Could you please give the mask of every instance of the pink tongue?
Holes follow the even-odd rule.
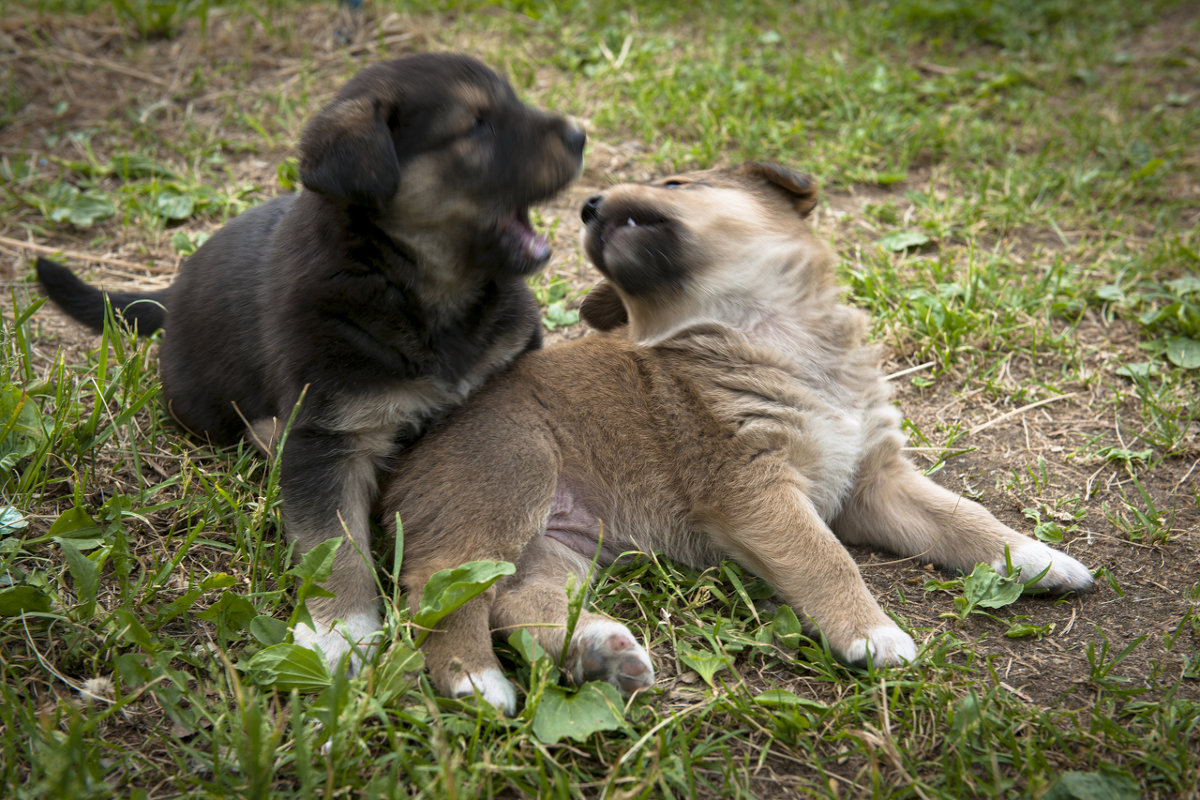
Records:
[[[532,258],[539,261],[544,259],[549,258],[551,251],[547,241],[543,236],[537,234],[531,229],[522,235],[522,243],[527,254]]]
[[[544,237],[536,233],[528,223],[515,218],[510,224],[511,231],[516,234],[519,239],[522,250],[527,257],[539,261],[549,257],[551,251],[547,241]]]

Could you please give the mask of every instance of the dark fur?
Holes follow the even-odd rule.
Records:
[[[507,83],[478,61],[457,55],[424,54],[373,65],[354,77],[305,128],[300,145],[301,194],[274,199],[239,216],[219,231],[184,264],[174,285],[157,292],[107,293],[114,311],[142,334],[164,329],[160,358],[165,403],[184,427],[219,444],[247,435],[266,450],[273,446],[303,391],[304,399],[283,453],[282,480],[286,529],[300,551],[348,531],[330,580],[340,597],[309,603],[318,631],[315,642],[333,659],[343,651],[328,625],[375,597],[366,518],[380,463],[518,354],[541,344],[538,313],[524,278],[544,265],[550,252],[528,225],[528,207],[565,187],[579,172],[585,136],[577,125],[522,104]],[[106,294],[85,285],[64,268],[42,259],[37,274],[48,295],[68,314],[97,330],[103,326]],[[356,639],[368,632],[370,618],[350,626]]]

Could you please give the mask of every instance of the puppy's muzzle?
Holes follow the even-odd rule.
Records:
[[[589,224],[598,217],[600,208],[602,201],[602,195],[597,194],[592,196],[587,199],[581,209],[581,218],[584,225]]]
[[[587,138],[584,128],[574,119],[568,119],[565,124],[562,139],[565,146],[570,153],[577,158],[582,158],[583,153]]]

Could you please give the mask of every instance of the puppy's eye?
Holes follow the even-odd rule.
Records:
[[[665,188],[677,188],[682,187],[687,185],[687,181],[675,180],[667,180],[661,185]]]
[[[476,116],[472,124],[466,132],[466,135],[471,137],[489,135],[494,132],[494,126],[491,120],[486,116],[481,114]]]

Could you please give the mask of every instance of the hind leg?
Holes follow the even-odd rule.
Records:
[[[476,696],[510,716],[517,712],[517,697],[515,689],[506,677],[492,646],[489,618],[497,590],[494,586],[438,622],[435,629],[428,632],[420,646],[431,681],[441,694],[456,698]],[[409,589],[410,609],[416,614],[423,586],[427,579],[411,572],[404,580]],[[442,568],[452,568],[455,564]]]
[[[586,592],[590,560],[551,537],[543,535],[531,542],[517,566],[517,572],[497,595],[492,607],[492,626],[496,637],[506,637],[516,630],[524,627],[553,660],[557,661],[562,655],[569,613],[567,587],[573,575],[575,591]],[[577,685],[592,680],[608,681],[627,696],[654,685],[654,671],[650,656],[624,624],[584,609],[579,612],[564,662],[568,675]]]
[[[493,648],[489,620],[498,589],[506,580],[502,580],[438,621],[432,629],[424,631],[420,646],[431,681],[440,694],[456,698],[476,696],[509,715],[516,713],[517,696],[515,689],[505,676]],[[402,579],[407,591],[410,611],[415,618],[418,614],[426,587],[435,572],[452,569],[468,561],[481,560],[515,561],[520,554],[501,551],[461,553],[456,547],[436,548],[421,546],[419,552],[413,552],[409,523],[405,521],[405,549]],[[417,546],[433,544],[416,539]]]
[[[945,567],[968,572],[978,563],[986,563],[1002,573],[1006,570],[1006,547],[1011,563],[1025,581],[1047,569],[1035,587],[1053,591],[1088,589],[1093,583],[1090,571],[1075,559],[1005,525],[977,503],[945,489],[921,473],[890,446],[882,447],[865,460],[856,489],[831,527],[846,543],[876,546],[903,555],[918,556]]]
[[[452,448],[419,452],[405,462],[406,468],[389,490],[384,517],[392,520],[398,511],[405,532],[402,577],[414,615],[418,610],[426,587],[433,574],[476,560],[506,561],[518,564],[529,544],[545,529],[556,481],[554,460],[544,452],[545,444],[532,431],[525,439],[500,454],[509,461],[487,472],[489,479],[473,483],[463,481],[458,452]],[[495,655],[489,623],[496,598],[513,579],[507,577],[437,622],[420,644],[431,680],[440,693],[456,697],[475,695],[510,714],[516,712],[516,694]],[[442,487],[461,487],[452,499]],[[488,453],[477,452],[477,462]]]
[[[405,580],[414,614],[423,588],[435,570],[451,568],[462,561],[483,557],[516,562],[516,572],[442,620],[421,645],[432,682],[444,694],[454,697],[478,696],[511,716],[517,711],[517,694],[495,655],[492,638],[506,638],[518,629],[525,628],[554,661],[562,655],[569,611],[566,587],[572,574],[580,591],[585,591],[589,560],[542,534],[533,535],[523,552],[496,551],[482,557],[477,553],[466,559],[455,547],[430,560],[424,548],[413,554],[406,532]],[[628,696],[653,684],[654,670],[648,654],[625,625],[583,609],[579,615],[564,663],[569,676],[577,685],[590,680],[607,680]]]

